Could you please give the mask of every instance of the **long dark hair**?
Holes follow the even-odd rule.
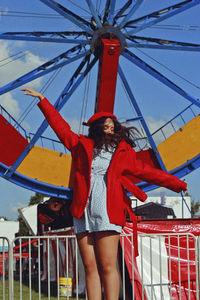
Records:
[[[136,145],[135,140],[140,134],[136,127],[127,127],[122,125],[119,121],[112,117],[109,117],[113,120],[114,124],[114,134],[106,134],[104,131],[104,123],[105,121],[108,117],[102,117],[91,123],[90,127],[89,128],[89,132],[88,137],[94,140],[95,144],[95,147],[96,151],[95,156],[97,156],[100,152],[103,146],[104,146],[106,151],[110,151],[109,150],[110,147],[115,148],[117,148],[121,140],[125,140],[133,149]]]

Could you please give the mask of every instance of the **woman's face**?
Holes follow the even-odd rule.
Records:
[[[107,118],[104,123],[104,130],[103,128],[104,133],[109,134],[114,134],[114,123],[112,119],[111,118]]]

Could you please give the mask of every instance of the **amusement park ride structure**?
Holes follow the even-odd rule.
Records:
[[[42,31],[28,32],[6,32],[0,33],[0,39],[48,42],[74,44],[72,48],[6,85],[0,88],[0,96],[35,79],[76,61],[82,60],[54,105],[58,112],[64,106],[94,66],[99,60],[95,107],[94,111],[106,111],[113,112],[114,106],[117,75],[119,76],[137,115],[131,121],[139,122],[145,133],[149,144],[149,149],[137,151],[138,159],[143,159],[146,163],[169,172],[179,177],[183,177],[200,166],[200,116],[194,114],[193,106],[200,108],[200,101],[191,95],[133,53],[130,49],[140,48],[181,51],[200,51],[200,44],[161,39],[138,35],[141,31],[200,4],[200,0],[186,0],[153,12],[138,18],[133,18],[136,12],[143,3],[143,0],[125,1],[121,9],[115,10],[116,0],[106,0],[104,10],[100,15],[94,6],[94,0],[85,0],[91,14],[90,22],[53,0],[38,0],[80,28],[80,31],[46,32]],[[1,107],[0,124],[1,145],[0,150],[0,175],[11,182],[40,193],[67,199],[71,198],[70,180],[71,166],[71,155],[35,145],[49,125],[45,119],[31,139],[23,128]],[[120,63],[121,56],[187,100],[190,104],[166,124],[173,126],[174,132],[171,136],[165,138],[163,131],[164,126],[158,130],[164,135],[164,141],[157,145],[154,137],[157,132],[152,134],[137,102]],[[172,121],[176,118],[181,118],[185,110],[190,110],[194,117],[180,128],[175,128]],[[137,183],[147,192],[157,187],[141,182]]]

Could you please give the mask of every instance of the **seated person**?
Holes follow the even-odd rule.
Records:
[[[44,202],[46,203],[40,203],[38,206],[38,235],[42,235],[44,231],[53,230],[59,229],[72,226],[73,222],[73,220],[69,210],[69,207],[71,203],[69,200],[53,197],[52,197],[48,200]]]

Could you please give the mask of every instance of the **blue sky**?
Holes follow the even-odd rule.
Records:
[[[120,63],[133,90],[136,99],[152,131],[160,127],[189,104],[186,100],[169,89],[121,57]],[[12,1],[0,0],[0,24],[1,32],[14,31],[60,31],[77,29],[74,25],[65,19],[59,16],[52,10],[38,0],[29,1],[23,0]],[[61,53],[73,45],[48,44],[35,42],[13,41],[0,40],[0,70],[1,86],[15,79]],[[200,63],[198,52],[189,52],[164,50],[130,49],[137,55],[158,70],[193,96],[199,99],[200,75],[199,77]],[[200,43],[199,33],[200,29],[200,4],[177,16],[162,22],[162,27],[145,30],[140,35],[187,42]],[[0,177],[0,215],[4,215],[10,219],[17,219],[17,208],[27,205],[30,197],[34,193],[10,183]],[[31,98],[23,96],[19,88],[0,97],[0,103],[18,120],[22,112],[33,102]],[[68,120],[74,130],[78,128],[84,94],[85,84],[82,84],[60,113]],[[79,62],[63,68],[44,94],[54,103],[77,66]],[[121,121],[132,117],[134,113],[118,78],[118,84],[116,95],[115,113]],[[139,16],[182,1],[145,0],[135,15]],[[22,124],[27,131],[35,132],[40,124],[43,118],[37,107],[34,107]],[[97,66],[88,77],[89,84],[88,103],[85,120],[93,113],[95,95]],[[196,170],[185,178],[189,188],[189,192],[195,201],[200,201],[199,192],[199,186],[200,170]],[[89,18],[88,9],[86,1],[78,2],[80,7],[72,5],[78,1],[61,0],[60,3],[87,19]],[[27,85],[38,89],[42,88],[51,76],[50,74]],[[101,12],[105,1],[94,1]],[[116,1],[118,9],[127,1]],[[47,130],[46,134],[54,137],[51,131]],[[174,25],[179,25],[179,30],[172,29]],[[171,29],[164,28],[165,25],[170,25]],[[161,190],[159,189],[153,193],[159,194]],[[166,190],[166,194],[172,194]]]

